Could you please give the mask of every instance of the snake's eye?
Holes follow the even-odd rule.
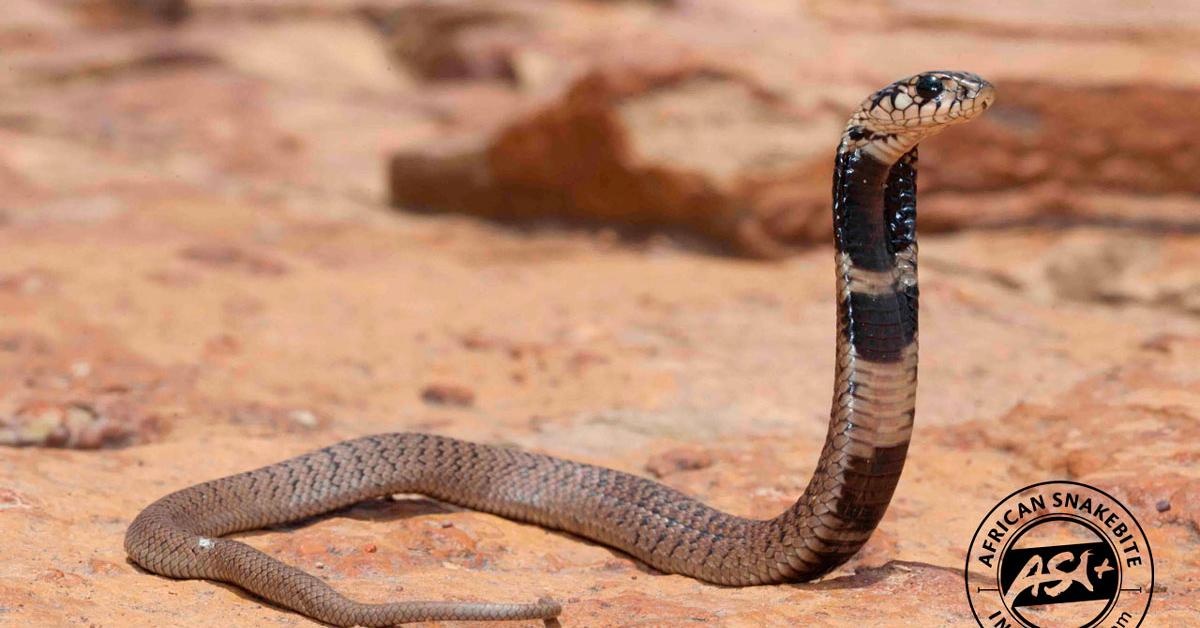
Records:
[[[935,76],[931,75],[927,75],[920,78],[915,85],[917,93],[920,97],[926,100],[934,99],[944,91],[944,86],[941,80]]]

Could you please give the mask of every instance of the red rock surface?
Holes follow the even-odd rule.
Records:
[[[624,244],[604,231],[519,230],[457,216],[391,211],[386,172],[390,154],[460,156],[494,138],[528,142],[584,78],[719,67],[716,79],[637,97],[621,106],[643,171],[670,175],[664,189],[751,190],[777,200],[745,212],[773,244],[823,237],[828,156],[846,110],[877,84],[929,66],[967,67],[997,80],[1006,107],[928,144],[922,174],[925,223],[944,231],[922,239],[922,367],[918,422],[910,461],[886,520],[861,554],[816,584],[730,589],[652,572],[618,552],[554,532],[415,498],[368,503],[301,526],[245,535],[248,541],[363,599],[561,599],[565,626],[964,624],[971,621],[960,574],[966,545],[985,511],[1020,485],[1057,477],[1092,483],[1120,498],[1139,518],[1153,546],[1158,582],[1147,625],[1193,626],[1200,601],[1200,366],[1200,258],[1190,104],[1200,84],[1200,52],[1193,3],[1107,4],[1074,13],[1039,2],[875,3],[848,17],[841,2],[534,2],[470,4],[473,14],[505,18],[458,21],[409,1],[192,0],[181,23],[156,12],[169,3],[6,0],[0,30],[0,443],[0,471],[0,625],[310,625],[309,621],[212,582],[168,580],[140,572],[125,561],[121,536],[138,509],[171,490],[361,434],[418,429],[541,451],[648,475],[741,515],[770,516],[790,504],[808,479],[823,437],[832,371],[833,292],[828,245],[810,245],[784,261],[762,263],[713,256],[654,238]],[[811,169],[812,186],[729,185],[763,147],[759,114],[732,119],[723,162],[677,148],[686,136],[644,132],[658,116],[718,115],[733,97],[796,122],[809,139],[779,146]],[[395,20],[418,11],[454,36],[432,59],[414,59]],[[636,217],[722,238],[698,201],[686,212]],[[628,223],[620,208],[594,201],[593,221]],[[485,188],[459,190],[493,203]]]

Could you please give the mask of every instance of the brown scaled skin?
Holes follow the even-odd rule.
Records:
[[[125,548],[131,559],[149,571],[176,578],[203,578],[235,584],[274,603],[331,624],[379,626],[423,620],[499,620],[555,618],[562,608],[551,600],[520,604],[408,601],[367,605],[344,598],[321,580],[223,535],[294,521],[388,494],[416,493],[477,510],[578,534],[624,551],[659,570],[726,585],[751,585],[814,579],[844,562],[865,543],[882,517],[901,474],[912,428],[916,386],[917,326],[915,215],[917,142],[949,125],[970,119],[991,105],[994,90],[985,81],[968,73],[928,72],[894,83],[869,98],[851,118],[838,150],[833,194],[838,300],[837,364],[829,432],[812,480],[794,505],[772,520],[753,520],[722,513],[664,485],[626,473],[541,455],[424,434],[388,434],[347,441],[270,466],[186,488],[156,501],[139,514],[126,533]]]

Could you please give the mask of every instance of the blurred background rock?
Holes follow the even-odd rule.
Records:
[[[922,168],[924,230],[1019,224],[1102,223],[1189,229],[1200,226],[1186,202],[1200,193],[1200,117],[1200,5],[1184,0],[1147,5],[1108,1],[1074,8],[1060,3],[902,0],[869,3],[688,0],[638,1],[425,1],[9,0],[0,27],[3,131],[70,137],[90,150],[114,150],[144,177],[204,185],[216,171],[228,182],[317,187],[421,211],[455,211],[505,220],[610,226],[634,234],[656,232],[692,234],[737,253],[773,257],[828,238],[827,193],[830,155],[847,111],[882,82],[931,67],[969,68],[990,78],[1001,88],[998,106],[983,121],[931,142]],[[24,201],[46,194],[45,171],[27,172],[12,157],[2,160],[7,199]]]

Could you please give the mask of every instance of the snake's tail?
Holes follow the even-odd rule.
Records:
[[[539,599],[536,603],[521,604],[442,601],[415,601],[373,604],[357,602],[346,598],[320,579],[275,559],[248,545],[228,539],[204,539],[208,541],[201,551],[209,554],[201,562],[211,569],[207,577],[238,585],[273,603],[305,614],[320,621],[339,626],[385,626],[422,621],[487,621],[536,619],[553,620],[561,613],[561,605],[548,598]]]

